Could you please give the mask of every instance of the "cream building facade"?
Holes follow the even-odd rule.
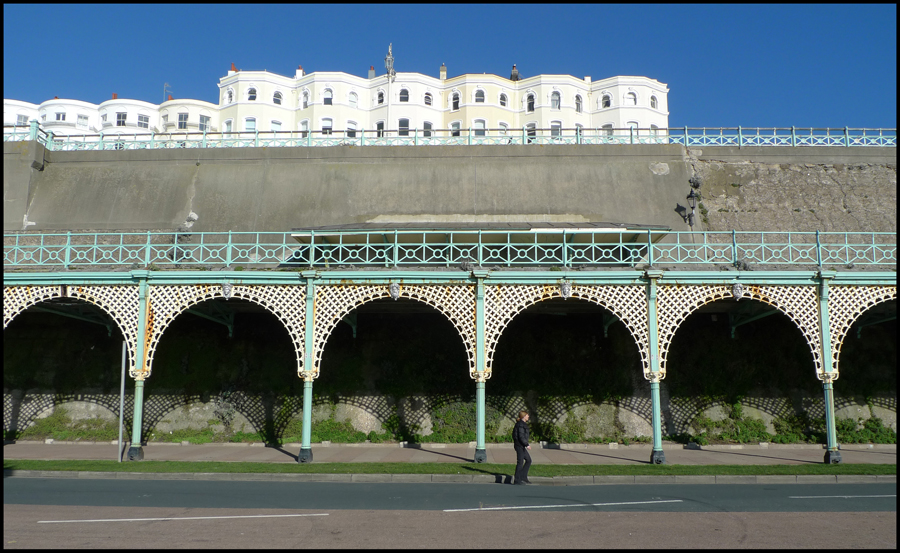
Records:
[[[145,135],[167,133],[309,132],[354,137],[359,130],[384,132],[389,135],[452,136],[461,133],[485,134],[528,133],[548,135],[580,129],[606,134],[632,132],[644,134],[668,127],[667,85],[651,78],[636,76],[616,76],[597,81],[565,75],[541,75],[519,79],[515,66],[510,79],[491,74],[468,74],[446,78],[446,67],[441,66],[438,77],[408,72],[376,76],[373,68],[365,78],[341,72],[315,72],[307,74],[299,67],[292,77],[265,71],[240,71],[233,67],[219,82],[218,103],[172,98],[158,105],[142,101],[113,98],[98,105],[80,101],[54,98],[38,105],[4,98],[4,126],[25,125],[36,118],[43,129],[57,136],[103,134]]]

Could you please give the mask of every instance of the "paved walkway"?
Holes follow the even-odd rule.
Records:
[[[825,453],[820,445],[781,445],[705,446],[699,449],[690,448],[677,444],[663,444],[667,464],[694,465],[793,465],[822,463]],[[474,459],[475,447],[467,444],[424,444],[412,447],[402,447],[398,444],[311,444],[315,463],[337,462],[348,463],[383,462],[410,463],[470,462]],[[144,448],[144,460],[252,462],[295,463],[300,444],[286,444],[281,448],[271,448],[258,444],[213,444],[191,445],[152,443]],[[596,464],[625,465],[649,464],[651,445],[616,446],[585,444],[564,445],[560,449],[533,444],[531,454],[535,465],[563,464],[588,465]],[[116,443],[51,443],[20,441],[3,446],[4,459],[94,460],[103,459],[116,460]],[[897,445],[842,445],[841,454],[844,463],[896,464]],[[515,452],[510,444],[487,444],[487,463],[515,464]]]

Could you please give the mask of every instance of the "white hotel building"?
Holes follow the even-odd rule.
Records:
[[[312,131],[319,136],[332,133],[352,137],[360,130],[387,131],[389,135],[452,136],[470,131],[474,134],[523,133],[549,135],[565,130],[567,135],[579,129],[605,134],[634,132],[644,134],[668,127],[667,86],[653,79],[636,76],[616,76],[597,81],[565,75],[540,75],[520,79],[514,65],[510,79],[491,74],[468,74],[447,78],[446,67],[442,65],[438,77],[409,72],[397,72],[393,80],[370,69],[367,79],[341,72],[314,72],[307,75],[300,66],[292,77],[264,71],[241,71],[233,67],[219,82],[218,102],[172,98],[158,105],[142,101],[114,98],[98,105],[76,100],[54,98],[38,105],[4,98],[4,126],[27,125],[33,118],[39,121],[42,129],[58,136],[216,132]],[[631,127],[640,131],[613,131]]]

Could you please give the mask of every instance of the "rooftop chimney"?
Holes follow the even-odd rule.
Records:
[[[58,99],[58,96],[54,96],[54,99]],[[115,95],[114,96],[115,98]]]
[[[118,99],[118,97],[117,93],[112,93],[112,99]]]
[[[512,81],[516,81],[520,80],[519,72],[518,71],[516,67],[516,64],[514,64],[512,70],[510,80]]]
[[[587,83],[591,83],[591,77],[589,76],[585,76],[584,79],[585,82]]]
[[[168,96],[168,100],[166,101],[172,101],[173,99],[172,95],[170,93]]]
[[[447,76],[447,69],[444,63],[442,61],[442,64],[440,68],[440,79],[442,80],[446,80]]]
[[[370,66],[370,68],[368,74],[368,79],[374,79],[376,75],[375,74],[374,66]]]
[[[299,79],[305,75],[305,73],[302,67],[302,65],[298,65],[298,69],[296,70],[295,77]]]
[[[233,62],[232,61],[230,71],[229,69],[228,74],[229,76],[234,74],[238,71],[237,70]]]

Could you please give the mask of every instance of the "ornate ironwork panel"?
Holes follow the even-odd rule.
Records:
[[[411,285],[399,284],[399,290],[395,289],[397,297],[410,299],[422,302],[432,306],[448,318],[462,337],[468,358],[470,374],[475,373],[475,349],[476,345],[475,322],[475,296],[474,285]],[[326,342],[332,330],[345,315],[360,305],[376,299],[392,297],[390,285],[323,285],[316,288],[312,376],[317,377],[322,353]]]
[[[492,369],[493,355],[500,336],[507,325],[519,312],[540,301],[563,296],[563,286],[556,284],[551,285],[507,285],[485,286],[485,377],[489,379]],[[647,320],[646,288],[642,286],[594,286],[570,285],[565,287],[571,298],[579,298],[599,305],[614,313],[628,328],[636,342],[640,352],[645,375],[650,372],[649,357],[649,342]]]
[[[14,317],[32,305],[54,298],[65,297],[77,298],[98,306],[113,319],[125,338],[129,353],[129,373],[134,378],[139,377],[135,367],[139,301],[139,287],[135,285],[129,286],[118,285],[116,286],[22,286],[4,287],[4,329]]]
[[[828,298],[829,310],[829,332],[832,352],[831,367],[834,372],[832,380],[836,380],[839,375],[839,362],[840,350],[844,338],[856,319],[870,308],[879,303],[885,302],[896,298],[896,286],[830,286]]]
[[[741,287],[742,295],[738,298],[734,296],[734,287],[726,285],[673,286],[662,285],[658,287],[657,300],[657,318],[659,342],[659,361],[661,376],[665,377],[667,350],[676,331],[685,318],[701,306],[717,300],[729,298],[742,299],[755,299],[771,305],[787,315],[798,327],[809,345],[815,363],[817,375],[821,377],[823,370],[821,355],[821,344],[819,336],[818,295],[815,286],[763,286],[746,284]]]
[[[302,369],[304,346],[305,287],[301,285],[211,285],[167,286],[149,286],[149,298],[150,306],[147,325],[147,339],[145,377],[149,376],[152,368],[152,361],[156,346],[164,331],[176,316],[193,305],[213,298],[240,298],[260,305],[275,315],[284,325],[290,336],[295,349],[298,374]]]

